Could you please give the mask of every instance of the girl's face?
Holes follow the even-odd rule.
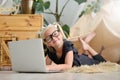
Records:
[[[58,48],[62,46],[63,40],[61,32],[55,27],[53,27],[49,28],[44,34],[44,38],[45,36],[44,40],[47,46],[52,46],[50,47]]]

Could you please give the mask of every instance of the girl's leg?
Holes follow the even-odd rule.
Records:
[[[92,32],[88,34],[84,39],[85,42],[88,43],[95,37],[96,33],[94,32]]]
[[[84,39],[84,41],[88,44],[95,37],[96,34],[95,34],[95,32],[92,32],[88,34]],[[84,49],[84,47],[83,48],[82,50],[84,51],[82,53],[86,54],[86,55],[88,55],[88,57],[92,58],[92,57],[88,51]],[[81,42],[80,38],[77,39]],[[84,45],[83,45],[84,46]]]
[[[88,51],[91,56],[94,56],[98,54],[92,47],[88,45],[85,41],[80,38],[79,39],[82,45],[83,49],[83,50]]]

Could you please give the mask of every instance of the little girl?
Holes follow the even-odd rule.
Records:
[[[88,57],[88,55],[84,54],[79,55],[78,51],[77,51],[72,42],[71,42],[66,39],[64,39],[64,37],[62,33],[58,27],[60,25],[54,24],[56,25],[52,24],[51,24],[49,25],[45,28],[44,29],[42,32],[42,36],[43,40],[47,47],[47,49],[46,54],[47,52],[46,61],[46,66],[47,70],[53,70],[62,71],[73,67],[74,66],[88,65],[99,64],[101,62],[107,61],[105,59],[92,48],[87,44],[91,39],[91,35],[90,35],[85,38],[85,42],[83,39],[79,38],[79,39],[82,44],[82,46],[84,50],[89,52],[92,57],[93,58]]]

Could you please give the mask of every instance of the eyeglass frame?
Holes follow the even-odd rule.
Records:
[[[58,29],[54,31],[53,30],[52,34],[51,34],[48,36],[49,40],[45,39],[47,38],[43,39],[44,41],[45,42],[50,43],[53,39],[53,37],[57,37],[59,36],[60,32],[59,34],[60,30]],[[54,34],[57,30],[58,34],[57,36],[54,35]]]

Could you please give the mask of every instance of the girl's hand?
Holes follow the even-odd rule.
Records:
[[[49,71],[49,65],[46,65],[46,70]]]

